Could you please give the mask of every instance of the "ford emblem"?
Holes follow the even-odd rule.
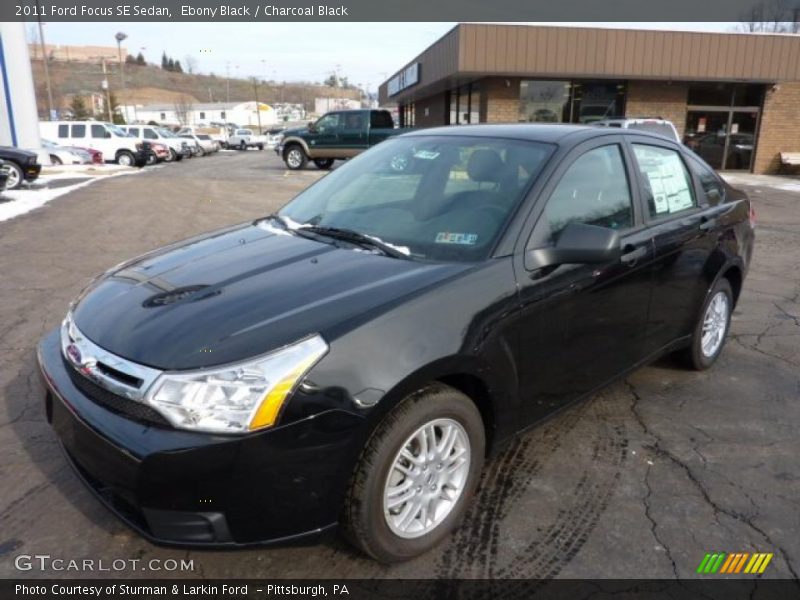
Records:
[[[82,357],[81,353],[79,349],[75,344],[71,343],[66,347],[66,352],[70,360],[76,365],[80,365],[82,361]]]

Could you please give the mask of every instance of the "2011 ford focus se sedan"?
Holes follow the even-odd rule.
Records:
[[[162,544],[239,547],[253,544],[307,542],[338,525],[356,546],[383,563],[409,559],[442,541],[463,516],[486,458],[522,429],[663,354],[678,351],[695,370],[711,367],[721,352],[753,250],[753,214],[747,197],[730,187],[686,147],[656,135],[578,126],[487,125],[421,130],[386,141],[319,180],[275,214],[177,243],[117,266],[93,281],[72,304],[61,327],[41,340],[38,359],[47,384],[46,413],[76,471],[105,504],[147,538]]]

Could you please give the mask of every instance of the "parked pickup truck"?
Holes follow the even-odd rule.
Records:
[[[228,139],[228,146],[231,148],[245,150],[251,147],[256,147],[261,151],[267,144],[267,137],[264,135],[258,135],[249,129],[235,129]]]
[[[289,169],[296,170],[304,168],[310,158],[318,168],[329,169],[335,160],[351,158],[391,136],[409,131],[409,129],[396,129],[390,112],[385,110],[344,110],[330,112],[304,127],[286,130],[280,143],[276,148],[276,152],[284,161]]]

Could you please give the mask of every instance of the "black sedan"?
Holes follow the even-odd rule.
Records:
[[[8,172],[8,176],[6,184],[6,188],[10,190],[19,188],[24,181],[31,182],[37,179],[41,170],[41,165],[37,161],[37,157],[36,153],[8,146],[0,146],[0,159],[4,162]]]
[[[461,520],[486,458],[521,429],[666,353],[681,352],[689,368],[708,369],[721,353],[755,242],[750,202],[681,144],[646,133],[560,125],[497,125],[422,130],[389,140],[342,166],[297,196],[275,215],[180,242],[115,267],[95,280],[72,304],[61,327],[41,340],[38,359],[47,384],[46,411],[72,465],[103,502],[148,539],[171,545],[239,546],[309,540],[337,526],[364,552],[383,562],[404,560],[424,552],[442,540]]]

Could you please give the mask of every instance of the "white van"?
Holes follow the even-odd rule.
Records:
[[[108,122],[92,121],[42,121],[39,126],[41,136],[62,145],[96,149],[102,152],[106,162],[113,162],[125,166],[143,166],[146,161],[146,154],[142,140],[130,136],[118,126]]]
[[[121,128],[135,137],[144,139],[146,141],[156,141],[165,145],[170,149],[170,157],[166,159],[168,163],[174,160],[179,161],[186,157],[192,157],[192,150],[186,140],[179,137],[167,129],[155,126],[133,125],[126,125]]]

